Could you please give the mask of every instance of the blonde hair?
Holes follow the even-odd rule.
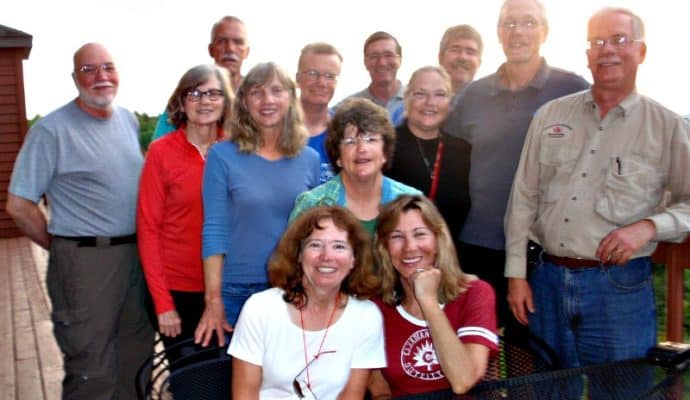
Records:
[[[268,84],[275,76],[289,95],[289,107],[283,123],[283,127],[278,144],[279,150],[287,157],[295,157],[305,146],[309,137],[308,130],[304,127],[301,107],[296,97],[296,87],[294,82],[282,69],[272,62],[258,64],[250,70],[237,90],[231,121],[231,141],[237,143],[241,152],[248,153],[255,153],[264,142],[247,107],[247,97],[250,90]]]
[[[438,290],[438,299],[441,304],[447,303],[466,290],[467,283],[476,277],[463,273],[458,262],[456,251],[448,227],[434,204],[427,198],[421,195],[401,195],[395,200],[384,206],[379,216],[379,221],[375,238],[375,254],[382,282],[380,295],[384,303],[391,305],[399,304],[404,300],[405,296],[400,279],[400,275],[393,265],[388,250],[388,242],[390,235],[395,229],[402,215],[412,210],[418,210],[424,222],[434,235],[437,243],[436,266],[441,272],[441,280]]]

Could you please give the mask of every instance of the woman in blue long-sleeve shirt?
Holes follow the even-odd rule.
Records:
[[[207,345],[215,332],[218,336],[220,344],[224,344],[224,331],[229,332],[234,325],[244,301],[253,293],[267,288],[267,264],[270,256],[287,226],[288,217],[298,194],[317,185],[319,181],[320,163],[318,153],[305,146],[308,137],[296,99],[295,86],[287,74],[273,63],[264,63],[256,66],[248,73],[238,91],[231,121],[231,140],[215,144],[208,153],[202,191],[204,211],[202,247],[205,281],[205,310],[195,334],[196,341]]]

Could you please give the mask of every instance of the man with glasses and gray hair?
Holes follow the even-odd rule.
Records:
[[[51,317],[56,340],[64,357],[63,399],[136,399],[134,382],[137,369],[152,354],[154,333],[144,306],[145,284],[139,263],[135,230],[135,213],[139,177],[143,161],[138,138],[138,124],[131,112],[113,105],[119,82],[118,72],[109,52],[100,44],[88,43],[74,53],[73,78],[79,93],[77,98],[44,117],[31,127],[14,166],[6,206],[7,212],[26,235],[50,253],[46,282],[52,306]],[[51,207],[49,221],[37,204],[45,194]]]
[[[510,316],[506,303],[507,281],[504,276],[505,254],[505,243],[503,220],[510,189],[527,129],[534,113],[541,105],[552,99],[585,89],[589,86],[585,80],[575,74],[549,66],[540,55],[540,48],[546,39],[548,31],[548,25],[543,4],[537,0],[506,0],[501,7],[497,27],[497,32],[506,60],[495,73],[469,84],[462,92],[444,128],[448,134],[461,137],[471,143],[470,193],[471,207],[460,236],[458,252],[462,267],[465,272],[475,274],[492,285],[496,291],[497,314],[499,326],[505,326]]]
[[[394,126],[398,125],[404,118],[403,104],[404,86],[396,76],[401,64],[402,50],[397,39],[388,32],[378,31],[370,35],[364,43],[364,64],[371,78],[369,86],[361,91],[347,97],[361,97],[366,98],[386,109]]]
[[[536,113],[530,126],[512,190],[506,216],[507,256],[505,273],[509,280],[509,305],[515,317],[556,350],[564,367],[576,367],[644,356],[647,350],[656,343],[656,321],[650,257],[658,242],[679,239],[690,230],[690,125],[680,116],[636,91],[636,73],[646,54],[642,19],[627,9],[605,7],[589,19],[586,54],[593,81],[592,89],[549,102]],[[529,238],[538,242],[545,249],[532,275],[525,271],[525,247]],[[671,193],[665,202],[665,192]]]
[[[308,145],[313,148],[319,153],[321,162],[320,183],[324,183],[335,175],[325,147],[325,139],[331,114],[328,109],[328,105],[334,94],[342,63],[342,56],[335,47],[327,43],[317,42],[306,45],[302,50],[298,62],[298,71],[296,75],[296,83],[300,90],[300,101],[304,115],[304,123],[310,135]]]

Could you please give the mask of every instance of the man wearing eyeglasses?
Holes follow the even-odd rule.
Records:
[[[394,127],[403,121],[404,116],[403,105],[404,85],[396,76],[401,64],[402,52],[401,46],[395,37],[385,31],[377,31],[367,38],[364,45],[364,64],[371,78],[371,82],[367,88],[348,97],[361,97],[366,98],[387,109]]]
[[[641,18],[625,8],[604,8],[589,19],[586,54],[593,81],[592,89],[549,102],[537,112],[531,124],[516,175],[506,216],[507,250],[506,275],[509,279],[509,304],[516,318],[556,349],[565,368],[643,356],[656,341],[656,322],[650,257],[658,242],[679,238],[690,230],[690,125],[679,116],[656,102],[637,93],[635,81],[638,67],[645,59],[644,27]],[[538,241],[544,248],[539,265],[530,276],[525,272],[525,246],[529,238]],[[669,201],[665,201],[665,192],[671,193]]]
[[[145,286],[138,260],[135,230],[135,211],[139,176],[143,161],[138,138],[138,124],[131,112],[113,105],[119,82],[116,66],[109,52],[101,44],[89,43],[77,50],[74,56],[73,78],[79,93],[76,99],[46,116],[31,127],[14,166],[6,207],[19,228],[32,240],[50,252],[47,281],[52,310],[51,316],[55,337],[64,357],[63,399],[136,399],[134,382],[137,369],[152,353],[153,331],[144,307]],[[49,222],[37,204],[45,194],[51,207]]]
[[[321,164],[320,183],[324,183],[334,176],[334,171],[325,148],[325,140],[330,114],[328,105],[334,94],[342,62],[342,56],[335,47],[327,43],[319,42],[306,45],[301,52],[298,63],[298,71],[296,75],[296,82],[300,90],[300,101],[304,115],[304,123],[310,135],[308,145],[316,150],[320,156]]]
[[[510,190],[520,153],[529,124],[535,111],[543,104],[552,99],[585,89],[589,86],[585,80],[573,73],[549,66],[540,54],[540,48],[546,39],[548,31],[548,24],[543,4],[537,0],[506,0],[501,7],[496,31],[506,59],[495,73],[469,84],[462,92],[445,126],[445,131],[449,134],[461,137],[471,143],[470,191],[471,207],[460,236],[458,254],[464,271],[477,275],[491,284],[496,292],[497,318],[499,326],[505,326],[511,316],[506,303],[507,281],[504,276],[505,254],[505,243],[503,220]],[[513,332],[509,329],[505,332],[509,335]]]
[[[230,82],[233,89],[237,89],[242,81],[241,68],[244,60],[248,57],[250,48],[248,41],[246,27],[243,21],[235,16],[225,16],[218,21],[212,27],[210,43],[208,45],[208,53],[213,58],[216,65],[227,68],[230,74]],[[175,128],[169,121],[169,116],[166,110],[159,117],[151,140],[157,139],[175,130]]]

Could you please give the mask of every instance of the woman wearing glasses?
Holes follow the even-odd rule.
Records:
[[[441,133],[441,126],[449,115],[452,89],[450,78],[444,70],[436,66],[427,66],[416,70],[412,75],[405,91],[404,98],[406,118],[396,129],[396,149],[388,175],[392,178],[419,189],[436,204],[450,230],[451,236],[456,243],[470,207],[469,186],[470,154],[471,146],[465,140]]]
[[[432,202],[427,197],[404,195],[384,207],[381,213],[376,239],[375,250],[382,277],[381,299],[376,300],[383,314],[387,359],[387,367],[374,372],[370,384],[372,398],[409,395],[450,388],[456,393],[465,393],[484,376],[490,354],[498,349],[496,330],[495,302],[493,289],[485,282],[461,272],[447,226]]]
[[[195,335],[196,341],[207,345],[215,333],[221,344],[225,344],[224,335],[234,325],[243,303],[251,294],[267,287],[267,265],[270,255],[286,228],[288,216],[298,194],[317,185],[319,181],[320,163],[318,154],[306,145],[308,134],[303,125],[294,83],[285,72],[272,63],[263,63],[256,66],[247,74],[237,91],[231,122],[231,140],[217,143],[209,153],[202,188],[204,215],[202,250],[204,265],[206,300],[205,310]]]
[[[230,89],[226,70],[213,65],[199,65],[187,71],[181,78],[167,105],[167,110],[176,129],[173,133],[151,143],[146,158],[140,180],[137,214],[137,235],[141,259],[148,287],[153,299],[160,334],[166,347],[192,337],[204,309],[204,285],[201,254],[202,208],[201,190],[203,171],[208,150],[211,145],[225,136],[226,126],[230,118],[234,94]]]
[[[233,355],[232,376],[232,396],[239,399],[262,398],[360,399],[364,397],[370,370],[384,366],[383,332],[381,315],[374,304],[367,299],[378,291],[379,281],[372,271],[371,239],[351,213],[343,208],[335,206],[323,206],[310,209],[294,220],[282,238],[270,262],[269,273],[272,288],[251,296],[242,310],[227,353]]]
[[[395,132],[385,109],[364,98],[351,98],[342,103],[338,108],[330,123],[325,145],[330,160],[335,160],[334,169],[338,174],[334,178],[310,191],[303,193],[298,197],[290,217],[291,220],[309,208],[319,205],[339,205],[348,208],[372,235],[375,229],[380,206],[389,202],[404,193],[420,193],[418,190],[384,176],[383,170],[393,155],[395,144]]]

